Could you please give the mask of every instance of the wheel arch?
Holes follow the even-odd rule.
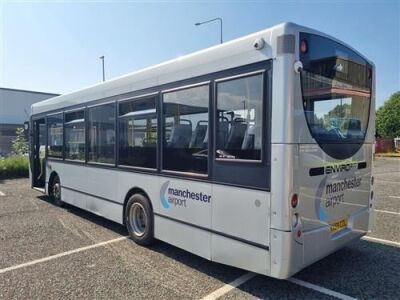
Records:
[[[123,212],[122,216],[123,224],[126,225],[125,219],[125,215],[126,207],[127,203],[131,196],[132,196],[135,194],[140,194],[146,197],[149,201],[150,206],[154,215],[154,211],[151,199],[150,198],[146,192],[141,188],[137,187],[132,187],[128,192],[125,197],[123,207]]]

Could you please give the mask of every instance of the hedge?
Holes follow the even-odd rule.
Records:
[[[11,157],[1,158],[0,156],[0,178],[3,179],[22,177],[28,177],[29,175],[29,161],[27,156],[9,156]]]

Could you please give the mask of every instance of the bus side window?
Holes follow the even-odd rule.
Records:
[[[261,160],[262,144],[262,136],[263,78],[263,74],[259,74],[239,78],[224,80],[217,82],[217,113],[218,115],[216,127],[216,159],[222,159]]]
[[[115,163],[115,103],[109,103],[89,108],[88,119],[89,126],[88,159],[89,162],[95,162],[113,164]]]
[[[85,161],[85,115],[83,110],[79,111],[70,112],[65,114],[65,121],[64,125],[65,135],[65,159]]]
[[[47,115],[48,132],[47,137],[48,135],[48,139],[47,152],[49,157],[53,157],[62,158],[63,154],[63,115],[62,113],[54,115],[48,116]]]
[[[157,97],[153,96],[131,100],[119,103],[119,117],[118,121],[119,131],[119,165],[122,165],[155,169],[157,166],[157,142],[158,138],[157,131],[156,98]]]
[[[204,174],[208,174],[208,117],[209,95],[209,85],[197,86],[163,93],[163,119],[164,124],[163,159],[162,165],[164,170]]]

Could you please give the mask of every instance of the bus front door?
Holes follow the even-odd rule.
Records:
[[[46,132],[46,126],[45,119],[41,118],[33,121],[32,134],[31,160],[32,182],[32,186],[36,188],[45,189],[45,177],[46,179],[45,173],[46,169],[45,162]]]

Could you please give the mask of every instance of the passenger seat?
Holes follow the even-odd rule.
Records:
[[[234,120],[234,121],[231,126],[231,128],[229,132],[227,143],[225,147],[225,149],[242,149],[242,146],[244,139],[245,134],[248,126],[245,122],[237,120]]]
[[[208,141],[208,136],[206,141],[206,137],[208,126],[208,121],[202,120],[200,121],[198,121],[198,122],[191,138],[190,144],[189,148],[196,148],[200,149],[207,148],[207,146],[206,142]]]
[[[226,145],[227,145],[229,130],[229,122],[227,121],[223,121],[218,124],[217,138],[216,140],[217,142],[216,149],[225,149]]]
[[[192,135],[192,128],[191,124],[174,124],[173,128],[172,129],[170,138],[168,142],[168,147],[171,148],[188,148]]]
[[[246,131],[242,146],[242,149],[261,149],[261,134],[262,134],[261,130],[261,126],[258,126],[250,125]],[[257,139],[255,138],[258,137]]]

